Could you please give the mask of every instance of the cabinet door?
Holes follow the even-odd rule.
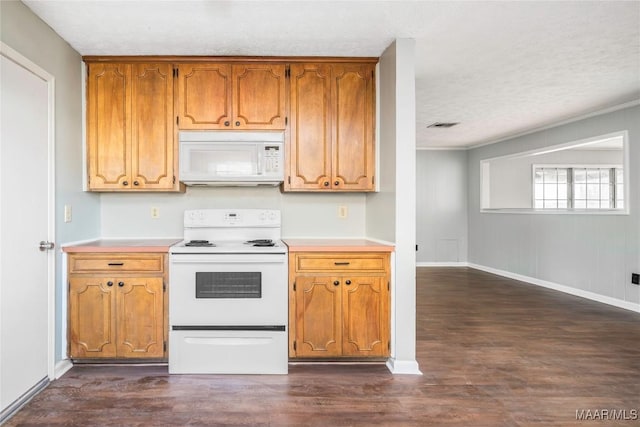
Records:
[[[375,164],[374,154],[375,103],[374,68],[372,64],[357,65],[343,64],[335,64],[333,68],[332,103],[334,120],[332,144],[333,154],[332,185],[333,189],[362,191],[374,189],[373,177]]]
[[[389,329],[389,292],[385,280],[381,277],[351,277],[345,276],[341,280],[343,311],[343,335],[342,348],[344,356],[353,356],[364,357],[369,356],[380,357],[388,355]]]
[[[71,358],[89,358],[116,357],[115,288],[114,279],[96,277],[90,278],[70,278],[69,295],[69,341]]]
[[[247,64],[245,65],[233,65],[232,71],[233,81],[232,99],[233,103],[233,126],[240,129],[283,130],[285,126],[286,109],[285,80],[285,64]]]
[[[332,277],[311,277],[297,276],[296,281],[296,323],[295,327],[296,357],[331,357],[340,356],[342,352],[341,295],[340,288],[340,279]]]
[[[87,143],[89,190],[101,190],[120,189],[130,182],[131,158],[130,142],[131,92],[131,65],[114,63],[93,63],[88,65],[89,69],[87,84]]]
[[[132,178],[129,184],[132,189],[160,189],[169,190],[174,187],[174,144],[173,91],[173,68],[171,64],[134,64],[132,75]]]
[[[331,90],[331,80],[330,65],[324,64],[292,64],[290,70],[290,111],[291,121],[290,125],[289,164],[289,176],[285,184],[285,190],[319,190],[331,188],[331,159],[332,155],[331,142],[332,127],[330,94]]]
[[[232,115],[231,94],[232,90],[231,77],[231,68],[229,64],[205,63],[201,64],[182,64],[178,66],[177,110],[178,120],[178,128],[183,129],[231,129]]]
[[[164,353],[164,333],[163,329],[164,309],[164,295],[162,278],[117,278],[117,327],[118,357],[135,358],[143,358],[162,357]]]

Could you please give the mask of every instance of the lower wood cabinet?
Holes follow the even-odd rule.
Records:
[[[69,323],[68,328],[69,356],[74,359],[112,358],[133,359],[145,359],[166,358],[166,307],[165,264],[166,256],[162,254],[121,254],[69,254]]]
[[[350,358],[385,357],[389,355],[389,294],[389,253],[340,253],[294,252],[289,255],[290,281],[290,358]]]

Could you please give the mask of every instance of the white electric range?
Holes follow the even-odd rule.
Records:
[[[287,248],[280,239],[281,225],[280,212],[276,210],[248,209],[208,209],[184,211],[184,240],[170,248],[169,327],[169,373],[176,374],[220,373],[225,374],[286,374],[288,370],[288,334]]]

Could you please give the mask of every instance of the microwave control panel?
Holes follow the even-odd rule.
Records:
[[[281,169],[282,160],[282,156],[281,147],[277,145],[266,145],[264,148],[264,173],[267,174],[275,173],[279,173]]]

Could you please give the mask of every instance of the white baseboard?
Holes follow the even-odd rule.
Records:
[[[14,415],[25,405],[34,397],[38,394],[48,386],[50,382],[48,376],[41,380],[21,396],[13,402],[9,404],[6,408],[0,411],[0,425],[2,425]]]
[[[416,265],[418,267],[467,267],[470,265],[466,262],[417,262]]]
[[[469,267],[494,274],[551,289],[576,296],[628,310],[640,313],[640,305],[630,302],[579,289],[564,285],[527,276],[472,263],[466,263]]]
[[[54,374],[56,379],[60,378],[63,375],[69,370],[73,367],[73,366],[72,362],[68,359],[63,359],[65,360],[58,361],[55,366],[55,370]]]
[[[397,360],[393,358],[389,358],[386,363],[387,367],[392,374],[423,375],[419,368],[417,361],[413,360]]]

